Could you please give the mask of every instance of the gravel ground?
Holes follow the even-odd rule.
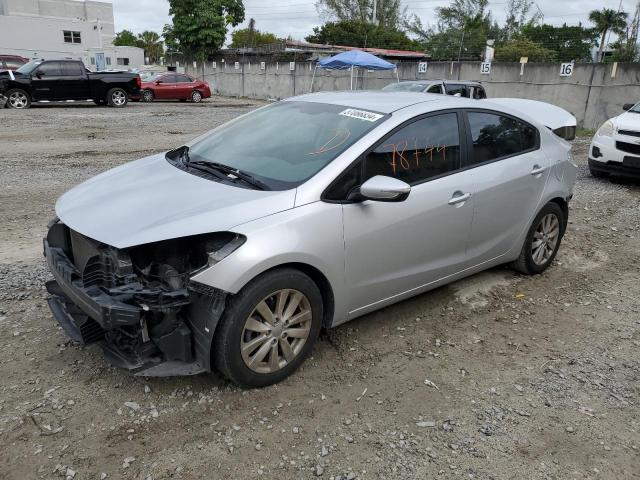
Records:
[[[73,185],[118,164],[175,146],[259,104],[251,101],[217,98],[198,105],[174,103],[134,104],[124,110],[78,105],[36,107],[27,111],[4,111],[0,139],[0,417],[0,479],[62,478],[91,479],[241,478],[414,479],[638,479],[640,470],[640,280],[640,184],[594,180],[586,171],[587,138],[574,142],[574,157],[582,166],[571,209],[571,222],[554,266],[541,276],[524,277],[500,267],[363,317],[323,334],[312,356],[299,372],[281,384],[260,390],[241,391],[214,375],[165,379],[142,379],[108,366],[96,348],[83,350],[72,346],[49,314],[42,285],[48,275],[42,263],[41,241],[56,198]]]

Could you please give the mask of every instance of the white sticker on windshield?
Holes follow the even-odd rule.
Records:
[[[341,115],[362,120],[371,122],[375,122],[384,116],[384,115],[372,112],[355,109],[347,109],[339,113]]]

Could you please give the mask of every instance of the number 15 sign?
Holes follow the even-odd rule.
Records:
[[[480,73],[483,74],[489,75],[491,71],[491,63],[489,62],[482,62],[480,68]]]

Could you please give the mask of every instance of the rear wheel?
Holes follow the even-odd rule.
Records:
[[[24,90],[18,89],[13,89],[8,91],[6,95],[8,100],[7,101],[7,107],[13,109],[24,109],[29,108],[31,104],[31,100],[28,94]]]
[[[194,90],[191,95],[191,101],[194,103],[200,103],[202,100],[202,95],[199,91],[195,90]]]
[[[300,271],[292,269],[281,269],[268,272],[256,278],[230,299],[214,336],[213,360],[217,370],[239,386],[248,387],[262,387],[279,382],[295,371],[310,353],[320,331],[323,310],[321,293],[315,283]]]
[[[119,88],[112,88],[107,94],[107,102],[109,106],[116,108],[121,108],[126,106],[128,102],[128,95],[123,89]]]
[[[142,98],[144,102],[152,102],[154,99],[154,94],[152,90],[146,89],[143,91]]]
[[[554,202],[550,202],[540,211],[534,220],[530,228],[518,259],[512,263],[512,268],[524,274],[532,275],[541,273],[549,267],[553,261],[558,251],[565,228],[565,224],[566,220],[563,212],[559,205]]]

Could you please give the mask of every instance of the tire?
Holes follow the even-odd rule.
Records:
[[[10,89],[6,94],[7,99],[6,107],[12,109],[25,109],[30,108],[31,102],[30,97],[28,93],[21,89]]]
[[[322,323],[323,309],[322,296],[316,284],[306,275],[296,269],[284,268],[267,272],[254,279],[237,294],[230,299],[214,336],[212,354],[213,363],[218,371],[238,386],[252,388],[264,387],[281,381],[294,372],[309,355],[318,336]],[[275,313],[275,320],[270,316],[270,323],[265,322],[266,317]],[[282,300],[282,308],[278,308],[278,299]],[[292,317],[299,320],[288,323]],[[260,314],[266,310],[268,315]]]
[[[202,93],[196,90],[194,90],[191,95],[191,99],[192,103],[199,103],[201,102],[203,98]]]
[[[112,88],[107,92],[106,100],[109,106],[115,108],[122,108],[126,106],[128,102],[128,95],[123,89],[119,88]]]
[[[566,225],[566,219],[560,206],[554,202],[548,202],[541,210],[535,218],[529,230],[520,254],[519,258],[511,264],[512,269],[524,274],[531,275],[539,274],[546,270],[552,263],[559,249]],[[543,243],[538,247],[533,243],[539,240]]]
[[[142,101],[146,102],[147,103],[153,102],[155,97],[153,91],[149,89],[145,89],[142,94]]]
[[[604,178],[608,177],[608,173],[590,168],[589,167],[589,171],[592,177],[593,176],[595,178]]]

